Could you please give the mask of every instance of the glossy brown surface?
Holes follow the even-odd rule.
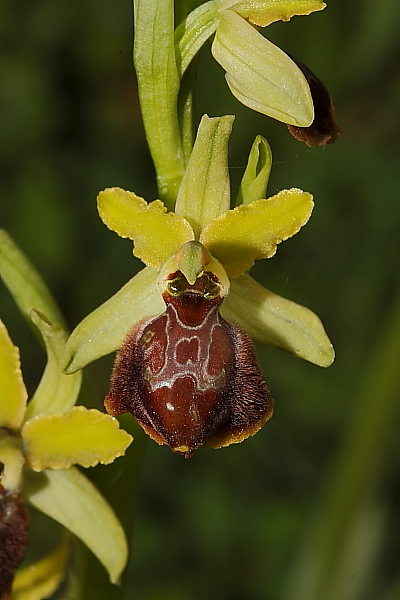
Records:
[[[171,294],[165,292],[166,311],[161,316],[139,323],[128,335],[116,359],[110,390],[105,402],[106,410],[113,415],[130,412],[154,440],[161,444],[166,443],[175,451],[189,457],[194,449],[204,444],[217,447],[240,441],[256,432],[272,414],[272,403],[257,362],[251,342],[243,331],[224,320],[218,312],[222,301],[215,286],[210,285],[209,276],[203,274],[192,287],[180,277],[172,280]]]
[[[312,123],[309,127],[299,127],[292,125],[287,125],[290,132],[296,139],[303,142],[310,147],[312,147],[334,143],[341,134],[341,130],[336,122],[334,112],[334,104],[330,95],[326,87],[316,75],[305,65],[296,59],[291,57],[301,70],[306,78],[310,88],[311,95],[313,100],[315,117]]]

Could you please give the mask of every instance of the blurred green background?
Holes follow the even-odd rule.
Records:
[[[274,163],[268,192],[272,195],[284,187],[299,187],[313,193],[316,204],[311,221],[298,235],[281,245],[274,259],[256,264],[251,274],[270,289],[312,309],[321,317],[338,354],[335,363],[327,371],[270,348],[256,348],[276,406],[274,417],[256,437],[221,451],[199,450],[188,461],[149,441],[138,500],[130,570],[123,597],[156,600],[393,600],[400,598],[400,458],[399,416],[400,384],[400,304],[399,281],[400,245],[400,3],[396,0],[330,1],[325,11],[268,27],[264,35],[308,65],[325,82],[334,99],[342,136],[332,147],[310,149],[293,139],[283,125],[242,107],[229,93],[221,68],[211,60],[209,46],[204,49],[196,82],[198,115],[237,114],[230,146],[230,165],[234,195],[256,133],[266,136],[272,147]],[[132,9],[129,0],[3,0],[0,4],[0,226],[7,229],[43,275],[59,303],[71,328],[128,280],[141,265],[131,254],[131,243],[108,231],[96,214],[96,193],[109,185],[130,189],[149,200],[157,198],[153,169],[142,127],[132,60]],[[31,391],[39,379],[45,357],[4,288],[0,287],[0,313],[21,351],[26,383]],[[100,407],[113,357],[107,357],[88,368]],[[88,472],[111,499],[123,458],[111,468],[100,467]],[[85,598],[109,598],[98,567],[99,590]]]

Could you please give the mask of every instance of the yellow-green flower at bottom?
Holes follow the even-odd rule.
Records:
[[[42,335],[48,352],[48,362],[39,386],[29,403],[21,372],[18,349],[12,344],[4,325],[0,320],[0,462],[1,466],[0,499],[0,597],[6,597],[12,582],[15,568],[22,559],[27,542],[26,531],[29,523],[22,502],[27,502],[60,523],[81,539],[94,553],[107,569],[113,582],[117,581],[126,563],[127,546],[124,532],[112,509],[89,480],[72,465],[93,466],[99,463],[107,464],[123,454],[133,438],[121,429],[116,420],[96,410],[89,410],[82,406],[74,406],[80,389],[81,372],[65,376],[60,369],[60,360],[64,350],[66,335],[61,326],[50,324],[43,314],[32,310],[32,319]],[[29,597],[34,600],[47,597],[56,589],[64,576],[68,555],[65,541],[62,546],[33,569],[31,565],[16,576],[13,599],[23,598],[28,584],[31,591]]]
[[[227,162],[227,145],[233,121],[232,116],[213,119],[203,117],[190,161],[178,195],[175,211],[169,213],[159,199],[149,204],[133,193],[115,187],[100,193],[98,199],[99,214],[109,228],[134,241],[134,254],[147,265],[114,296],[82,321],[67,342],[64,364],[66,372],[71,373],[99,357],[120,348],[128,332],[166,311],[166,293],[178,296],[182,293],[206,295],[207,281],[201,279],[206,271],[212,273],[211,278],[220,285],[221,315],[229,321],[239,325],[255,340],[275,346],[321,366],[329,366],[334,358],[333,349],[320,321],[310,310],[281,297],[264,288],[246,273],[256,260],[273,256],[280,242],[294,235],[309,220],[313,207],[311,194],[296,189],[284,190],[269,198],[264,197],[271,161],[270,152],[266,152],[266,142],[257,139],[250,154],[249,162],[241,184],[238,206],[230,210],[230,189]],[[174,282],[174,273],[184,274],[186,291],[182,291],[180,279],[168,293],[168,281]],[[182,359],[194,365],[196,352],[192,346],[187,357]],[[136,377],[142,377],[135,362],[130,368]],[[170,388],[176,375],[171,375],[171,381],[165,380],[163,385]],[[219,445],[230,443],[221,438]]]

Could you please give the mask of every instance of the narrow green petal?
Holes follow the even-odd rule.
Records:
[[[227,0],[222,4],[221,8],[225,9],[230,8],[242,17],[254,24],[264,27],[278,20],[289,21],[292,16],[299,15],[308,15],[315,11],[323,10],[327,5],[320,0]]]
[[[12,429],[18,429],[22,422],[27,402],[27,392],[23,380],[20,365],[19,349],[13,345],[6,328],[0,319],[0,427],[4,427]]]
[[[134,277],[113,296],[89,315],[75,328],[67,342],[62,364],[65,373],[72,373],[82,368],[93,361],[118,349],[122,344],[124,338],[129,330],[140,320],[161,314],[165,309],[165,305],[158,289],[157,282],[158,272],[151,268],[145,268]]]
[[[219,19],[218,10],[218,6],[215,0],[210,0],[189,13],[189,14],[177,27],[175,33],[175,49],[178,72],[181,78],[194,57],[208,38],[215,32]]]
[[[222,306],[221,313],[225,318],[241,325],[254,340],[270,345],[295,355],[317,365],[324,367],[331,365],[334,359],[334,350],[319,318],[310,310],[278,295],[266,289],[249,276],[245,275],[231,282],[230,292]]]
[[[117,582],[126,564],[127,558],[127,544],[125,535],[121,525],[113,510],[96,488],[76,467],[65,470],[47,470],[41,473],[37,473],[27,470],[24,482],[23,494],[26,500],[37,509],[60,523],[85,543],[88,548],[94,553],[107,570],[113,583]]]
[[[115,458],[124,455],[126,448],[130,445],[132,438],[129,434],[119,428],[119,423],[116,419],[95,409],[88,409],[82,406],[75,406],[67,413],[42,416],[38,416],[25,423],[21,433],[25,446],[28,463],[34,471],[41,471],[47,468],[58,469],[65,469],[75,464],[85,467],[93,467],[99,463],[106,464],[113,462]]]
[[[269,198],[257,200],[246,206],[242,205],[225,213],[211,223],[202,233],[200,240],[206,247],[222,264],[231,279],[240,276],[252,266],[255,260],[273,256],[279,243],[294,235],[308,221],[314,205],[310,194],[297,189],[284,190]]]
[[[313,102],[308,84],[305,77],[297,65],[281,50],[265,38],[251,25],[230,9],[220,13],[220,20],[212,47],[213,56],[226,71],[226,80],[234,96],[245,105],[254,110],[286,123],[306,128],[312,123],[314,116]]]
[[[266,197],[266,191],[269,179],[272,163],[272,153],[268,142],[259,134],[255,139],[250,152],[247,166],[241,181],[236,202],[236,206],[242,204],[247,205],[254,201]]]
[[[166,208],[159,199],[149,204],[142,198],[132,192],[117,188],[110,188],[105,190],[98,195],[98,208],[100,216],[107,227],[116,232],[122,237],[134,240],[134,254],[147,265],[159,269],[167,259],[177,252],[184,243],[193,239],[193,232],[188,222],[182,217],[172,212],[168,213]]]
[[[45,343],[47,355],[47,363],[43,375],[37,388],[27,408],[24,420],[26,421],[38,415],[67,412],[76,402],[80,390],[82,379],[82,374],[80,371],[69,376],[61,372],[61,361],[64,353],[66,341],[68,336],[61,326],[49,323],[43,315],[37,311],[32,311],[31,317],[33,322],[39,329]]]
[[[217,118],[210,118],[205,114],[201,120],[192,153],[179,192],[176,205],[176,213],[183,216],[192,226],[197,238],[202,229],[214,219],[230,208],[230,186],[228,166],[228,143],[234,120],[234,116],[225,116]]]
[[[67,566],[67,562],[69,554],[70,542],[69,537],[65,536],[64,539],[56,549],[42,559],[33,563],[17,572],[12,588],[12,600],[40,600],[50,597],[59,587],[64,578]]]
[[[31,263],[5,231],[0,229],[0,276],[6,286],[9,290],[21,312],[30,323],[30,314],[32,309],[40,310],[44,314],[49,321],[63,325],[64,321],[62,316],[46,285]]]

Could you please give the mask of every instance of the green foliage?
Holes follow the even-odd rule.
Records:
[[[333,147],[308,149],[287,135],[283,125],[242,107],[228,94],[223,72],[206,51],[200,64],[197,85],[197,114],[237,114],[230,146],[231,179],[238,188],[254,138],[261,132],[274,150],[268,196],[293,185],[313,192],[316,205],[311,222],[300,234],[283,244],[274,260],[256,264],[251,274],[267,287],[310,307],[321,315],[338,356],[328,371],[260,345],[259,357],[276,404],[275,416],[264,430],[243,445],[220,451],[202,450],[185,462],[165,448],[149,443],[129,570],[125,575],[124,594],[155,600],[200,600],[216,597],[226,600],[326,600],[339,588],[341,600],[371,600],[398,597],[399,519],[398,369],[396,363],[400,333],[396,324],[400,221],[398,149],[400,76],[397,68],[399,7],[397,0],[354,2],[336,0],[321,13],[269,26],[267,38],[308,64],[328,86],[334,98],[343,136]],[[5,50],[0,54],[2,115],[0,125],[2,178],[0,184],[1,226],[8,230],[43,274],[71,328],[119,289],[136,271],[140,263],[129,256],[131,244],[109,234],[96,216],[95,199],[99,189],[119,185],[150,199],[157,197],[153,168],[144,137],[131,58],[131,4],[43,0],[38,3],[5,1],[1,7],[0,31]],[[1,286],[0,309],[14,343],[21,348],[27,388],[34,390],[43,360],[24,323]],[[118,487],[125,467],[118,462],[110,467],[96,467],[92,476],[124,521],[136,496],[136,478],[129,489]],[[123,598],[120,588],[108,589],[89,558],[90,572],[83,598]],[[110,363],[100,362],[90,368],[92,383],[100,399],[106,392]],[[304,595],[294,595],[289,581],[299,581]],[[368,460],[373,448],[373,469]],[[299,560],[306,547],[304,563]]]

